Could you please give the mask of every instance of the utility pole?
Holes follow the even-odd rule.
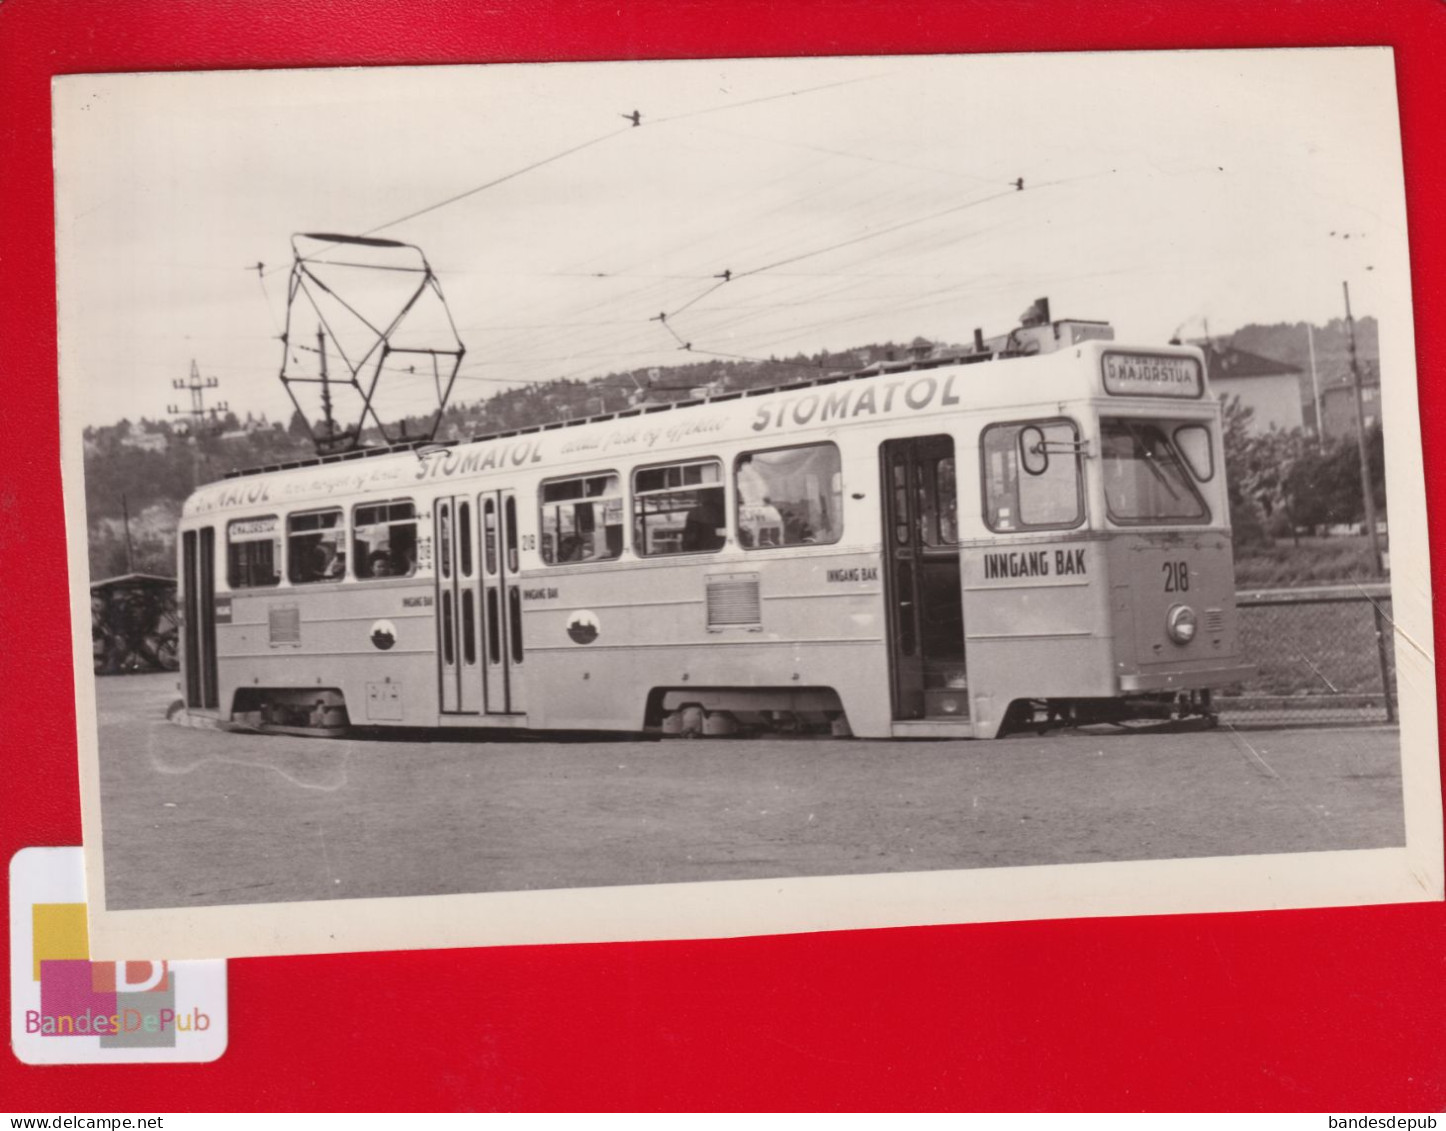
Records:
[[[1384,577],[1383,560],[1377,532],[1372,478],[1370,472],[1364,423],[1363,397],[1353,315],[1351,309],[1348,282],[1343,281],[1351,369],[1354,392],[1357,442],[1366,520],[1369,535],[1375,573],[1377,577]],[[1387,627],[1379,604],[1372,601],[1378,659],[1387,723],[1395,723],[1395,705],[1391,689],[1386,640]]]
[[[174,405],[168,406],[168,413],[190,418],[192,431],[198,431],[204,423],[207,412],[204,402],[205,391],[219,387],[219,381],[214,377],[201,378],[196,361],[192,358],[189,380],[173,379],[173,388],[190,393],[190,407],[184,409]],[[227,403],[223,401],[209,409],[211,415],[229,410]]]
[[[1365,515],[1376,576],[1384,576],[1383,560],[1377,532],[1373,485],[1369,463],[1365,430],[1363,396],[1357,350],[1354,321],[1351,309],[1348,282],[1343,282],[1349,345],[1350,362],[1354,394],[1358,453],[1360,465]]]
[[[322,326],[318,325],[317,332],[317,347],[320,365],[321,399],[324,423],[324,443],[329,444],[335,434],[328,370],[327,355],[325,344],[325,334]]]
[[[1310,369],[1314,400],[1316,429],[1319,449],[1323,452],[1325,448],[1325,436],[1323,416],[1323,407],[1320,394],[1313,334],[1313,325],[1307,324]]]
[[[129,520],[127,493],[122,492],[123,523],[124,527],[126,560],[126,573],[135,573],[133,554],[133,548]]]
[[[204,403],[205,391],[219,387],[219,381],[214,377],[201,378],[196,361],[192,358],[189,379],[174,379],[172,383],[174,389],[190,392],[190,408],[183,408],[170,404],[167,411],[171,415],[189,418],[188,430],[191,437],[193,449],[193,486],[201,483],[201,465],[204,459],[199,446],[199,439],[206,427],[207,410]],[[213,421],[217,413],[228,411],[228,402],[222,401],[209,409]]]

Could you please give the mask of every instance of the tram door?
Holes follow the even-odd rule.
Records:
[[[183,533],[183,605],[186,701],[189,708],[211,709],[219,706],[216,633],[215,566],[215,532],[213,526]]]
[[[485,675],[486,711],[490,714],[512,714],[525,712],[524,683],[524,650],[519,567],[518,513],[514,490],[484,492],[478,499],[481,536],[482,619],[483,630],[482,649]]]
[[[475,714],[483,709],[483,694],[480,667],[480,645],[479,600],[474,503],[467,497],[440,498],[435,505],[436,588],[441,712]]]
[[[885,589],[888,606],[891,682],[894,717],[900,720],[968,716],[968,702],[957,518],[957,493],[953,439],[945,434],[886,441],[881,447]]]

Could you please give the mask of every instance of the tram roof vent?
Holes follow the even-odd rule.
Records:
[[[1049,298],[1043,297],[1034,302],[1020,317],[1019,326],[1005,334],[986,339],[980,330],[975,330],[972,351],[1005,356],[1034,355],[1055,352],[1088,340],[1114,340],[1114,328],[1106,321],[1071,319],[1051,320]]]
[[[1045,325],[1021,327],[1009,335],[1013,349],[1031,353],[1048,353],[1068,348],[1081,342],[1091,340],[1114,340],[1114,331],[1109,322],[1071,319],[1063,319]]]

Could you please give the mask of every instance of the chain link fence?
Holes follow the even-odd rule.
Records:
[[[1244,684],[1222,689],[1215,699],[1223,720],[1239,723],[1301,724],[1306,723],[1394,723],[1397,716],[1390,590],[1385,582],[1304,589],[1249,591],[1237,593],[1241,647],[1245,660],[1257,666],[1255,676]]]

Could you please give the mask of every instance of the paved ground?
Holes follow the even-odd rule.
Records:
[[[1082,862],[1378,847],[1404,844],[1397,732],[1392,729],[1234,730],[1167,735],[1077,734],[983,742],[899,742],[786,738],[604,743],[397,743],[261,737],[179,728],[163,722],[165,706],[176,697],[175,676],[110,677],[98,681],[104,834],[109,905],[116,909]]]

